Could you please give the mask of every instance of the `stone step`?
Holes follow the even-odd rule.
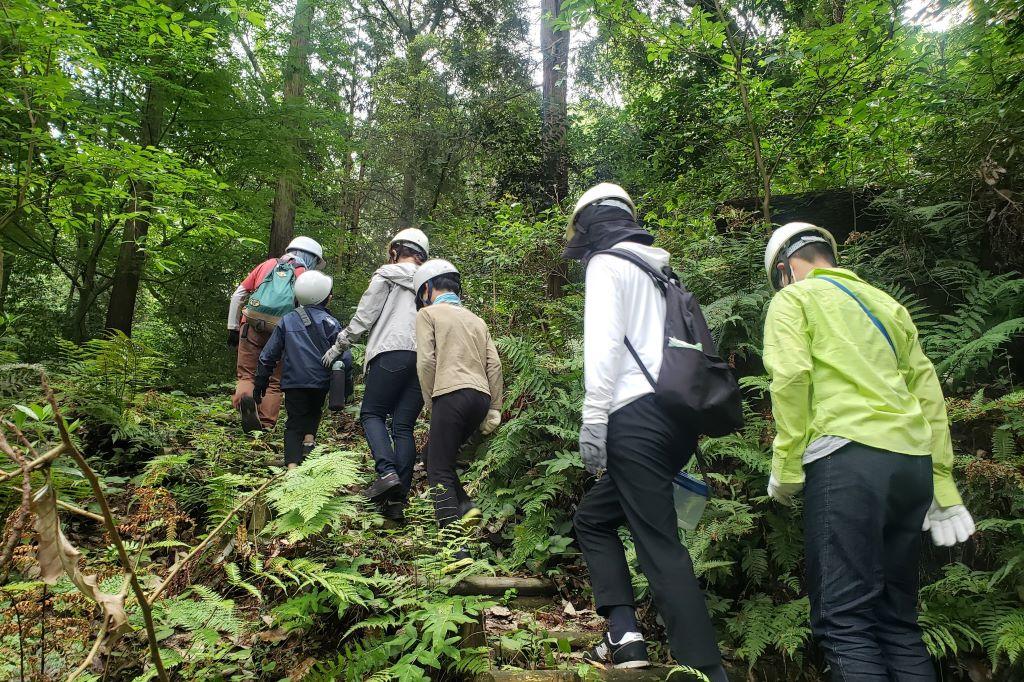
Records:
[[[673,667],[657,666],[644,669],[602,670],[594,667],[593,674],[588,675],[587,680],[602,680],[610,682],[659,682],[671,679],[674,682],[689,682],[696,679],[681,672],[672,673]],[[482,673],[475,678],[476,682],[583,682],[583,678],[573,670],[527,670],[522,671],[493,671]]]

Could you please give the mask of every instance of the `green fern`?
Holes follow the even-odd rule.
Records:
[[[310,458],[288,473],[268,490],[267,497],[280,516],[272,523],[271,530],[274,534],[285,535],[293,542],[321,533],[325,528],[363,517],[367,511],[365,501],[360,496],[348,493],[347,489],[362,483],[365,477],[361,469],[361,457],[355,453],[343,451],[325,453]]]

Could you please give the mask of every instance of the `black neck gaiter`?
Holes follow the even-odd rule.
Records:
[[[608,249],[623,241],[631,241],[650,246],[654,240],[653,236],[635,222],[629,212],[618,207],[593,205],[582,210],[576,220],[574,236],[567,245],[562,255],[565,259],[586,261],[594,253]]]

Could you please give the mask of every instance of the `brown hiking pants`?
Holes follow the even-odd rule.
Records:
[[[253,393],[255,376],[261,351],[269,339],[275,327],[262,321],[246,322],[241,325],[236,365],[237,384],[232,400],[233,407],[237,408],[242,397]],[[257,407],[261,424],[268,430],[277,423],[283,397],[280,386],[281,366],[279,361],[271,378],[267,392]]]

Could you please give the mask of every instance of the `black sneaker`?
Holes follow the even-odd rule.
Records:
[[[256,404],[254,398],[250,395],[246,395],[241,398],[239,405],[239,410],[241,418],[243,431],[246,433],[250,433],[254,431],[262,431],[263,428],[258,416]]]
[[[648,667],[650,663],[645,642],[639,633],[627,633],[617,645],[612,643],[610,634],[606,632],[600,643],[584,653],[583,657],[585,661],[592,663],[606,664],[610,663],[615,669],[640,668]]]
[[[383,504],[381,511],[383,517],[397,525],[401,526],[406,523],[406,518],[404,514],[405,503],[401,501],[390,501]]]
[[[316,443],[309,443],[303,442],[302,449],[302,461],[305,461],[309,457],[316,446]]]
[[[377,500],[383,498],[390,493],[397,487],[401,487],[401,481],[396,473],[388,473],[374,481],[371,485],[364,489],[363,494],[371,500]]]

